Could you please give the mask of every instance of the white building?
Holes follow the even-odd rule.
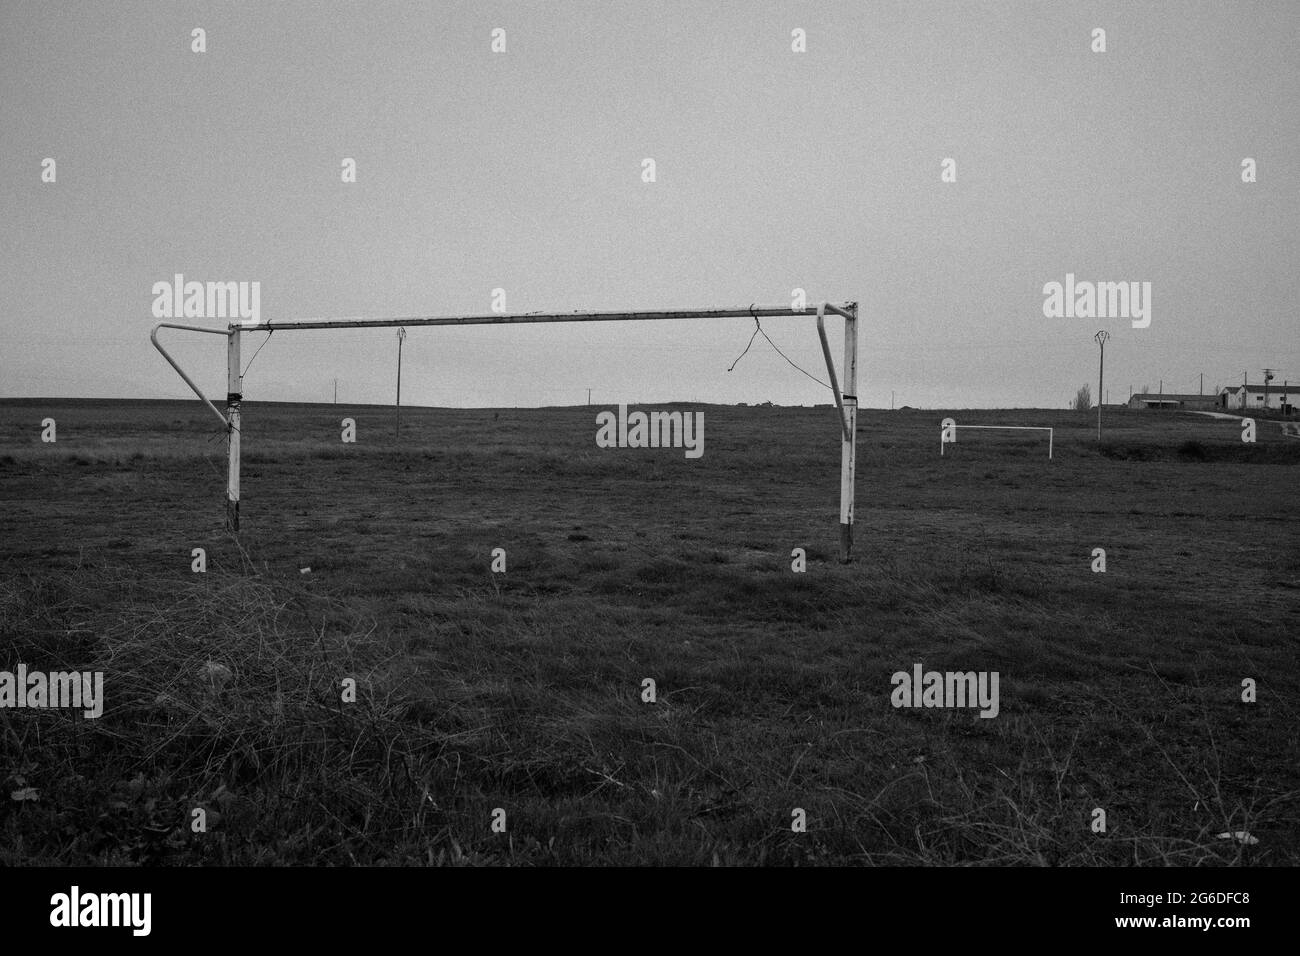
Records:
[[[1258,384],[1240,385],[1224,387],[1219,394],[1219,408],[1243,411],[1267,409],[1293,414],[1300,403],[1300,385],[1272,382],[1267,386]]]

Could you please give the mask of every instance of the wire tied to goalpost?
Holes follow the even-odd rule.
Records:
[[[244,377],[262,349],[269,341],[275,330],[274,328],[267,331],[267,337],[258,347],[240,375],[241,380]]]
[[[793,367],[818,384],[833,391],[833,386],[817,378],[800,367],[787,356],[781,350],[762,328],[758,317],[754,314],[755,330],[745,348],[742,352],[727,370],[730,373],[749,350],[755,338],[761,333],[777,353]],[[751,316],[754,305],[750,304]]]

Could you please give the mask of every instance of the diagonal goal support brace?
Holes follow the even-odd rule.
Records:
[[[228,481],[226,511],[227,529],[238,532],[239,528],[240,425],[241,384],[240,361],[240,329],[233,327],[225,330],[170,323],[158,323],[151,332],[151,342],[204,404],[221,422],[227,434],[228,446]],[[226,404],[227,412],[222,414],[159,341],[158,332],[164,328],[223,335],[227,337],[228,385]]]
[[[824,324],[824,305],[819,305],[817,316],[817,329],[834,397],[842,435],[846,441],[850,439],[851,432],[845,414],[844,405]]]

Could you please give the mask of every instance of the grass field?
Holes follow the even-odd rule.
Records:
[[[104,671],[106,706],[97,721],[58,711],[0,710],[0,863],[221,864],[1300,864],[1299,442],[1262,422],[1257,445],[1242,444],[1238,423],[1191,415],[1113,411],[1100,448],[1093,417],[1059,410],[860,412],[856,562],[836,562],[840,449],[831,409],[704,407],[705,456],[687,461],[681,450],[597,449],[594,408],[404,411],[402,441],[394,440],[391,408],[245,404],[243,532],[224,532],[224,444],[216,422],[196,403],[8,400],[0,406],[0,669]],[[1000,713],[891,707],[891,673],[924,669],[999,672]],[[938,421],[950,413],[961,423],[1053,425],[1055,460],[1042,439],[969,432],[941,459]],[[342,417],[357,419],[358,443],[340,443]],[[44,417],[57,419],[57,443],[39,441]],[[207,573],[191,572],[192,548],[206,548]],[[492,549],[506,549],[506,573],[489,572]],[[807,549],[807,573],[791,572],[794,547]],[[1257,702],[1241,701],[1244,678],[1258,682]],[[357,680],[357,702],[342,702],[343,679]],[[1096,547],[1106,549],[1106,573],[1089,569]],[[192,832],[194,809],[207,812],[207,832]],[[792,831],[793,809],[806,811],[807,832]],[[642,701],[643,679],[655,680],[657,701]],[[1095,808],[1106,811],[1106,832],[1092,831]],[[491,829],[494,809],[505,810],[505,833]],[[1258,843],[1218,837],[1247,830]]]

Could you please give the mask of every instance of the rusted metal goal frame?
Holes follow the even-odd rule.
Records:
[[[239,531],[242,376],[240,368],[241,335],[249,332],[438,326],[505,325],[560,322],[642,321],[681,319],[714,319],[816,316],[817,329],[835,400],[841,436],[840,560],[851,561],[855,477],[857,389],[857,302],[846,302],[839,305],[826,302],[800,309],[788,306],[633,312],[588,312],[497,314],[436,317],[313,319],[282,321],[233,322],[225,329],[161,322],[152,329],[151,342],[222,424],[228,434],[227,526],[234,531]],[[160,330],[166,328],[217,334],[227,336],[227,391],[225,415],[217,409],[157,339]],[[824,324],[827,312],[845,319],[843,391],[833,362]]]

